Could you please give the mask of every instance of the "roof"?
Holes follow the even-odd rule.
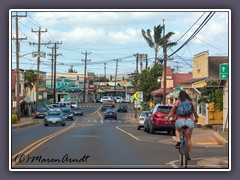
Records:
[[[197,78],[191,79],[181,82],[181,84],[191,84],[202,80],[206,78],[205,77],[203,78]]]
[[[172,76],[173,75],[171,67],[168,67],[167,65],[166,69],[167,73],[165,74],[168,76]]]
[[[153,95],[162,95],[164,90],[165,89],[161,88],[156,90],[155,90],[150,93]],[[166,95],[173,92],[174,91],[170,88],[166,88]]]
[[[208,78],[209,80],[213,79],[215,80],[219,79],[219,68],[220,64],[228,63],[229,61],[228,56],[210,56],[209,55],[208,60],[209,75]]]
[[[173,74],[173,84],[174,82],[173,87],[176,88],[181,85],[181,83],[185,81],[190,80],[192,79],[193,75],[192,73],[176,73],[178,74]]]

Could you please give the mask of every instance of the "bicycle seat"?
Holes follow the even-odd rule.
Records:
[[[182,129],[186,129],[190,128],[186,125],[182,126]]]

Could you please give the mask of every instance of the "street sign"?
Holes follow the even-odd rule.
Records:
[[[138,91],[138,101],[143,102],[143,92],[142,91]]]
[[[222,80],[227,80],[229,77],[229,68],[228,64],[220,64],[219,71],[219,78]]]
[[[136,92],[133,96],[135,100],[138,100],[138,92]]]

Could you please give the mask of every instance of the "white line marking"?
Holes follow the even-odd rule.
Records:
[[[117,129],[123,132],[137,140],[139,140],[139,139],[130,133],[129,133],[126,131],[122,129],[117,126],[116,127]]]

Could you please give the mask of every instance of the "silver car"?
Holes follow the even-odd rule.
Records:
[[[65,126],[65,117],[63,116],[63,112],[60,110],[56,109],[52,109],[51,111],[50,109],[44,119],[44,125],[47,126],[50,124],[54,124],[58,125],[59,124],[63,126]]]
[[[137,129],[140,130],[143,126],[144,128],[144,122],[147,117],[148,117],[149,113],[151,113],[151,111],[142,111],[137,121],[138,124]]]

